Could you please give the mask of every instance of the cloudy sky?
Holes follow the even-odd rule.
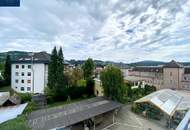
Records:
[[[132,62],[144,60],[157,60],[168,61],[172,59],[179,61],[190,61],[190,0],[21,0],[21,7],[17,8],[3,7],[0,8],[0,52],[16,50],[29,51],[44,51],[51,52],[53,46],[63,46],[64,55],[66,59],[85,59],[89,57],[96,59],[104,60],[128,62]]]

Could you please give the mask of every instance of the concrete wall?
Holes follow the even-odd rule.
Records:
[[[101,85],[101,81],[99,79],[95,79],[95,84],[94,91],[96,96],[104,96],[103,87]]]

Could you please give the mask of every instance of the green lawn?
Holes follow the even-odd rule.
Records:
[[[13,119],[1,124],[0,126],[0,130],[29,130],[31,129],[27,126],[26,122],[27,118],[26,114],[24,114],[19,116],[15,119]]]

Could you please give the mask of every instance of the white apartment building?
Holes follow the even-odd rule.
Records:
[[[44,89],[47,85],[48,69],[48,63],[50,59],[50,55],[48,53],[44,52],[37,52],[39,53],[34,53],[30,56],[23,56],[14,61],[12,61],[11,70],[12,68],[11,75],[11,88],[17,92],[24,93],[28,92],[29,93],[44,93]]]

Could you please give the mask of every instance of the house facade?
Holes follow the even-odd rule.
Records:
[[[135,79],[136,81],[140,81],[144,83],[145,84],[156,86],[157,89],[169,88],[172,89],[179,89],[190,90],[190,67],[186,66],[183,66],[183,65],[176,62],[177,61],[172,60],[172,61],[161,66],[143,66],[135,67],[128,72],[128,76],[124,79],[130,81],[130,79]],[[132,77],[134,78],[131,78]]]
[[[44,93],[44,87],[47,86],[48,72],[48,64],[50,60],[50,56],[48,53],[44,52],[37,52],[39,53],[34,53],[29,56],[24,56],[13,61],[12,60],[11,71],[11,85],[12,89],[18,92],[23,93],[27,93],[25,92],[32,93]]]

